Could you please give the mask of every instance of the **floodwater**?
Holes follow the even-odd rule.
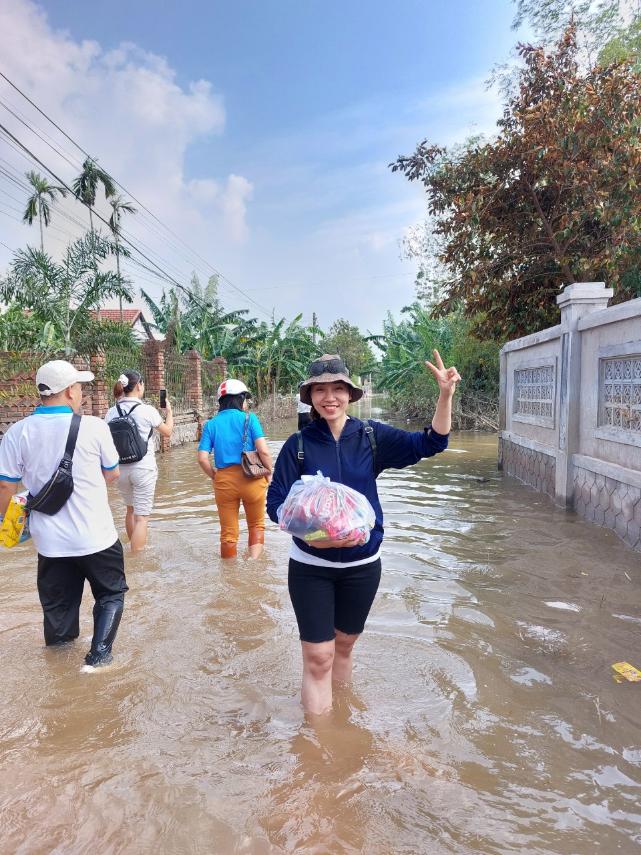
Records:
[[[287,537],[269,524],[266,558],[253,563],[240,559],[222,564],[217,555],[218,520],[208,484],[196,466],[193,444],[160,457],[161,476],[148,550],[126,562],[130,589],[112,667],[89,675],[79,671],[91,632],[91,595],[86,593],[80,641],[64,649],[46,650],[42,645],[32,546],[3,553],[0,593],[0,853],[173,853],[257,853],[404,855],[452,853],[637,853],[641,842],[641,684],[614,683],[610,664],[625,659],[641,667],[641,559],[611,534],[558,509],[547,499],[496,472],[496,436],[458,433],[446,453],[402,472],[386,472],[379,480],[386,521],[383,581],[366,630],[357,647],[353,687],[338,690],[332,715],[306,722],[298,702],[300,667],[299,644],[286,589]],[[119,529],[123,530],[123,508],[114,489],[113,504]]]

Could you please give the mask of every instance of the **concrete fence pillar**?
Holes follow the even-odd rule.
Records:
[[[574,475],[572,467],[572,456],[579,451],[581,368],[581,334],[578,328],[579,320],[587,314],[607,308],[608,302],[614,291],[607,288],[603,282],[589,282],[569,284],[556,299],[561,311],[561,324],[562,328],[560,372],[559,438],[556,466],[555,498],[557,503],[568,507],[572,505]]]

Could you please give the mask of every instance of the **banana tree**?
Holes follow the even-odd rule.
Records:
[[[302,313],[287,324],[285,317],[272,324],[262,322],[256,325],[247,343],[247,351],[239,366],[252,384],[258,399],[262,400],[273,390],[282,391],[295,386],[304,378],[307,367],[316,354],[317,347],[314,341],[314,333],[320,332],[314,328],[301,325]]]

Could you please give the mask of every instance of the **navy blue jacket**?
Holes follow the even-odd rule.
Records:
[[[267,512],[272,521],[278,523],[277,510],[284,502],[292,485],[303,474],[315,474],[319,470],[333,481],[344,484],[367,496],[375,512],[376,522],[367,544],[348,548],[318,550],[296,537],[296,545],[303,551],[330,561],[345,562],[361,560],[377,553],[383,539],[383,514],[377,491],[376,478],[386,468],[403,468],[416,463],[424,457],[432,456],[446,449],[448,444],[448,436],[439,434],[430,427],[418,432],[404,431],[376,421],[371,422],[376,440],[376,465],[374,470],[371,444],[364,430],[365,424],[359,419],[349,417],[338,441],[334,440],[326,421],[322,419],[314,421],[303,429],[304,457],[302,473],[299,468],[297,436],[293,433],[284,444],[278,456],[267,495]]]

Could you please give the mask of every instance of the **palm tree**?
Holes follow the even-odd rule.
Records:
[[[73,189],[75,196],[89,208],[90,228],[93,233],[93,227],[92,208],[95,204],[97,191],[99,184],[103,185],[106,200],[116,194],[116,187],[112,179],[107,172],[103,170],[98,166],[96,161],[89,157],[84,160],[82,171],[78,177],[74,180]]]
[[[51,219],[51,211],[49,203],[55,201],[57,194],[66,197],[66,189],[60,186],[49,184],[48,179],[33,171],[24,174],[35,192],[28,200],[22,221],[32,225],[34,218],[38,217],[40,229],[40,250],[44,253],[43,230],[43,224],[48,227]]]
[[[115,239],[117,274],[120,278],[120,250],[119,239],[121,232],[121,228],[120,224],[121,218],[124,213],[137,213],[137,209],[132,204],[128,202],[119,194],[112,196],[109,202],[112,208],[112,212],[109,221],[109,226],[113,234]],[[122,297],[119,304],[120,312],[120,322],[123,323],[123,318]]]
[[[6,303],[14,301],[26,309],[30,309],[45,323],[49,322],[61,341],[67,353],[72,353],[80,346],[84,346],[83,333],[90,323],[92,310],[97,310],[106,298],[121,297],[131,303],[133,295],[131,284],[111,271],[100,271],[97,262],[102,261],[112,252],[112,244],[91,231],[68,246],[63,259],[59,264],[45,253],[30,247],[15,253],[8,276],[0,282],[0,300]]]

